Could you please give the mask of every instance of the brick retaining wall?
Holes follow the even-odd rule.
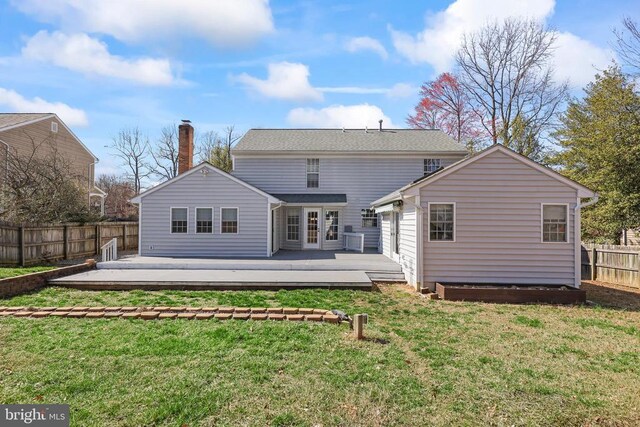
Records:
[[[33,273],[4,279],[0,279],[0,298],[7,298],[36,290],[46,286],[49,280],[70,275],[88,271],[93,269],[97,266],[95,260],[91,259],[82,264],[59,268],[47,271]]]

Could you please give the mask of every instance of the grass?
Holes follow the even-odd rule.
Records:
[[[53,269],[57,267],[51,266],[40,266],[36,267],[0,267],[0,279],[8,278],[22,275],[32,273],[46,271]]]
[[[599,306],[593,307],[524,306],[428,301],[397,286],[388,286],[377,292],[310,290],[270,292],[87,292],[52,288],[2,301],[2,305],[191,305],[286,306],[336,308],[350,313],[365,312],[371,316],[365,332],[370,339],[358,342],[352,338],[347,326],[289,322],[95,320],[0,318],[0,403],[70,403],[72,411],[72,425],[304,426],[365,425],[639,425],[637,392],[640,388],[640,312]]]

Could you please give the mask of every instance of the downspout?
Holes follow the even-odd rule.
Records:
[[[267,253],[267,257],[271,257],[274,253],[272,249],[273,247],[273,240],[272,219],[275,210],[283,206],[285,203],[281,201],[275,207],[271,207],[271,203],[267,199],[268,207],[268,228],[267,226],[268,231],[267,242],[268,246]]]
[[[93,187],[95,184],[95,165],[99,162],[99,158],[95,158],[95,162],[89,163],[88,168],[88,203],[90,209],[91,207],[91,194]],[[92,166],[93,168],[93,178],[92,175]]]
[[[597,193],[586,202],[580,203],[581,198],[578,195],[576,205],[574,209],[574,288],[580,288],[581,282],[581,272],[582,268],[581,251],[581,209],[592,205],[598,202],[599,196]]]

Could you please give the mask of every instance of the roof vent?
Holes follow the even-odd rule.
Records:
[[[364,128],[365,133],[368,133],[368,126],[365,126],[365,130]]]
[[[343,125],[342,129],[342,133],[345,133],[345,128]]]
[[[379,124],[379,131],[382,131],[383,121],[381,118],[378,122]]]

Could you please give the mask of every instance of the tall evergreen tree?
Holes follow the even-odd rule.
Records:
[[[606,242],[617,242],[623,228],[640,228],[640,97],[636,84],[615,65],[596,76],[595,81],[586,86],[584,99],[572,101],[561,120],[562,125],[556,135],[564,150],[554,158],[554,162],[560,166],[564,174],[600,193],[600,201],[592,208],[586,209],[583,215],[583,237],[587,240]]]

